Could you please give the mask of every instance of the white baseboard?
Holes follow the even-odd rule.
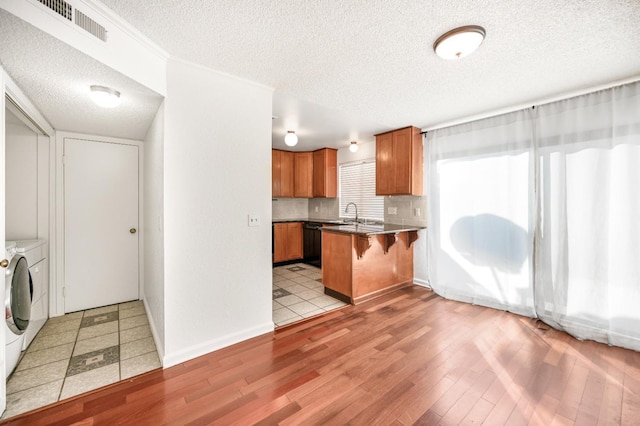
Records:
[[[154,318],[148,305],[146,299],[144,299],[143,302],[148,319],[149,324],[152,335],[161,364],[163,360],[164,356],[164,342],[161,340],[156,327],[156,323]]]
[[[430,283],[428,280],[418,279],[414,278],[413,282],[417,285],[431,289]]]
[[[254,327],[211,340],[177,351],[165,355],[162,360],[163,367],[167,368],[217,350],[240,342],[263,334],[272,332],[274,329],[274,325],[271,321]]]

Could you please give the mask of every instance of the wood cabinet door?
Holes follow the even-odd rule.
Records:
[[[303,258],[303,227],[301,222],[293,222],[287,224],[287,237],[288,260],[299,259]]]
[[[412,128],[407,128],[396,131],[392,133],[393,139],[393,157],[394,183],[392,193],[397,194],[403,194],[407,195],[412,193]]]
[[[337,150],[325,148],[313,152],[313,197],[329,197],[333,198],[337,197]]]
[[[274,233],[273,237],[274,241],[274,262],[280,262],[288,260],[287,246],[288,238],[288,230],[287,223],[277,223],[273,225],[274,229]]]
[[[309,198],[313,196],[313,152],[296,152],[294,155],[294,197]]]
[[[286,151],[280,151],[280,182],[281,188],[279,197],[294,197],[294,153]]]
[[[272,150],[272,197],[277,198],[281,196],[281,177],[280,179],[281,171],[281,157],[280,155],[281,151],[276,150]]]
[[[394,168],[393,149],[394,145],[393,140],[393,133],[387,133],[376,136],[376,195],[389,195],[394,193],[395,183],[395,173]]]

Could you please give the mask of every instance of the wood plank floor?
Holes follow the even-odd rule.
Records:
[[[234,424],[333,425],[485,424],[492,425],[579,425],[640,424],[640,353],[591,342],[582,342],[527,318],[486,308],[446,300],[423,288],[412,287],[290,327],[252,339],[165,370],[157,370],[124,382],[8,420],[7,424],[41,425],[97,424],[174,425]]]

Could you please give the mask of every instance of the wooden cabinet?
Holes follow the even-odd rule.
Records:
[[[322,197],[333,198],[337,197],[337,150],[329,148],[325,148],[313,152],[313,197]]]
[[[272,150],[272,197],[276,198],[283,197],[294,197],[294,153],[292,152],[277,150]]]
[[[376,195],[423,195],[423,148],[422,137],[420,129],[413,127],[409,127],[377,135],[376,136]]]
[[[313,173],[314,169],[313,152],[296,152],[294,155],[294,197],[309,198],[313,197]]]
[[[291,222],[287,223],[277,223],[273,225],[274,229],[273,241],[274,245],[274,249],[273,262],[281,262],[290,260],[301,259],[303,256],[303,226],[302,222]]]

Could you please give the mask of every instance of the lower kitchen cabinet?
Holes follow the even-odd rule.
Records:
[[[288,223],[277,223],[273,225],[274,229],[274,233],[273,237],[274,241],[274,250],[273,261],[274,263],[292,260],[301,259],[303,258],[303,222],[290,222]]]

